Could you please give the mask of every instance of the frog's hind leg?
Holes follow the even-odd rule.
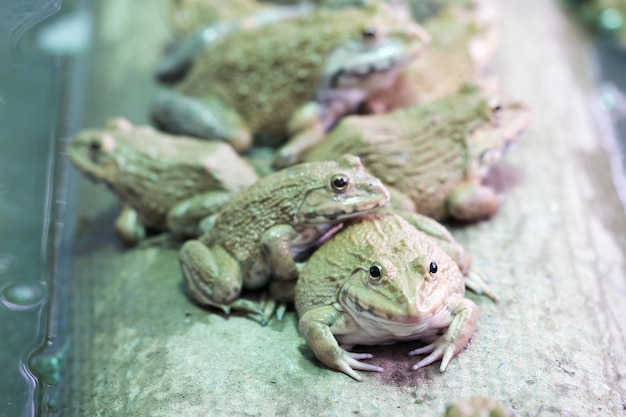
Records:
[[[206,139],[223,140],[232,145],[234,149],[240,152],[247,150],[251,144],[252,138],[249,130],[243,121],[236,112],[217,99],[210,99],[200,100],[172,91],[162,91],[157,95],[152,104],[151,111],[151,116],[156,125],[163,130],[175,134],[188,135]]]
[[[196,240],[190,240],[181,248],[179,259],[183,277],[190,296],[200,304],[213,306],[221,309],[228,314],[231,309],[256,314],[264,313],[255,302],[239,299],[243,282],[241,270],[238,262],[234,259],[219,245],[214,245],[209,248]]]
[[[452,189],[446,200],[446,204],[447,210],[450,216],[458,220],[465,221],[475,221],[487,219],[491,217],[497,212],[499,204],[499,200],[495,191],[488,187],[470,182],[465,182],[457,185]]]

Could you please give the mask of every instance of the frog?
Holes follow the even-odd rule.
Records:
[[[344,118],[323,142],[309,150],[303,157],[304,161],[325,160],[338,153],[353,153],[361,158],[368,171],[381,179],[392,195],[392,206],[425,214],[438,220],[453,219],[462,222],[474,222],[491,218],[497,213],[500,203],[498,193],[483,182],[491,168],[521,137],[531,120],[531,112],[527,105],[519,100],[484,96],[478,88],[466,86],[455,95],[431,103],[380,114],[352,115]]]
[[[175,0],[172,4],[172,23],[177,36],[177,41],[168,48],[167,52],[158,64],[155,73],[157,79],[164,83],[172,83],[180,81],[187,73],[202,50],[222,40],[235,32],[255,28],[274,23],[281,20],[302,17],[315,9],[309,2],[292,6],[271,6],[262,4],[255,0],[235,0],[226,3],[222,1]]]
[[[243,17],[252,15],[269,7],[268,6],[256,0],[232,0],[225,2],[218,0],[171,0],[169,3],[169,16],[172,28],[177,36],[188,36],[207,26],[216,24],[225,21],[235,21]]]
[[[339,230],[346,220],[374,210],[387,204],[390,195],[380,181],[366,172],[359,158],[351,155],[344,155],[336,161],[319,161],[301,164],[267,175],[245,190],[232,198],[213,218],[207,231],[197,239],[188,240],[180,249],[179,260],[184,282],[190,297],[199,305],[217,307],[227,314],[234,310],[247,313],[250,318],[264,325],[270,320],[277,302],[259,303],[239,297],[243,289],[253,290],[266,288],[270,281],[292,281],[297,279],[301,259]]]
[[[493,68],[493,60],[499,44],[499,18],[492,1],[450,2],[439,2],[436,12],[431,16],[420,21],[424,28],[429,33],[431,41],[428,50],[417,59],[410,62],[396,79],[393,85],[372,95],[363,103],[361,113],[380,113],[430,103],[454,94],[465,85],[470,83],[481,89],[485,95],[498,94],[498,80]]]
[[[282,20],[254,28],[233,32],[202,50],[183,79],[172,88],[159,91],[151,106],[151,118],[159,128],[168,132],[229,142],[238,152],[244,152],[253,144],[278,148],[288,140],[295,141],[292,146],[317,140],[343,115],[356,110],[360,103],[372,92],[389,86],[403,67],[427,47],[429,35],[416,23],[399,17],[381,3],[370,7],[348,7],[336,10],[318,8],[302,17]]]
[[[472,399],[457,402],[446,409],[445,417],[480,417],[484,416],[495,417],[515,417],[513,411],[505,407],[492,398],[484,397],[473,397]]]
[[[360,382],[364,379],[357,371],[383,372],[383,368],[361,361],[373,357],[368,353],[350,353],[351,348],[356,345],[375,345],[420,340],[427,344],[408,352],[410,356],[428,354],[411,367],[414,371],[441,359],[440,371],[444,372],[452,359],[467,345],[474,330],[478,315],[478,306],[465,296],[465,284],[463,272],[455,260],[438,244],[439,239],[419,230],[403,216],[393,212],[377,212],[353,220],[315,251],[301,270],[294,291],[294,301],[299,320],[298,325],[300,333],[319,360],[328,367],[343,373]]]
[[[194,138],[170,135],[159,131],[150,126],[135,126],[127,119],[119,117],[109,120],[103,129],[86,129],[81,131],[68,142],[67,149],[68,157],[80,172],[95,182],[105,184],[122,201],[122,210],[115,223],[115,230],[126,244],[134,245],[144,240],[149,230],[168,232],[177,237],[195,237],[200,236],[202,220],[218,212],[232,196],[255,183],[259,178],[253,168],[226,143],[198,141]]]

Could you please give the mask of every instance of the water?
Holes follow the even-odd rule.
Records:
[[[10,0],[3,2],[0,24],[0,295],[0,334],[2,339],[0,353],[0,416],[14,417],[39,415],[44,408],[40,404],[54,404],[55,369],[59,370],[60,354],[67,344],[58,330],[61,317],[56,307],[59,294],[55,294],[54,284],[63,264],[58,252],[63,235],[65,201],[63,196],[64,170],[59,139],[67,130],[71,116],[66,78],[71,65],[69,59],[40,52],[33,35],[57,15],[61,7],[61,1]]]

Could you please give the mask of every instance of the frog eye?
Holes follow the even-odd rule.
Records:
[[[335,191],[340,192],[345,192],[349,185],[349,180],[347,176],[340,174],[336,174],[338,175],[334,175],[331,179],[331,186]]]
[[[99,152],[102,148],[102,144],[98,139],[94,139],[90,141],[89,146],[90,151],[95,152]]]
[[[373,40],[377,38],[378,34],[376,28],[372,27],[365,27],[362,31],[362,35],[363,39],[368,40]]]
[[[437,264],[433,261],[431,261],[429,267],[429,272],[432,274],[436,274],[438,269],[438,268]]]
[[[382,271],[380,266],[376,264],[373,264],[369,269],[369,275],[371,280],[373,281],[377,281],[381,279],[382,275]]]

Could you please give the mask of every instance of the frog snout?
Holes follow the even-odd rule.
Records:
[[[420,26],[414,25],[407,29],[406,36],[411,41],[420,43],[425,47],[429,46],[431,42],[431,37],[429,33],[425,29]]]
[[[375,194],[379,195],[383,195],[386,199],[389,199],[389,193],[387,189],[385,187],[380,180],[373,180],[365,182],[364,187],[363,187],[366,192]]]

